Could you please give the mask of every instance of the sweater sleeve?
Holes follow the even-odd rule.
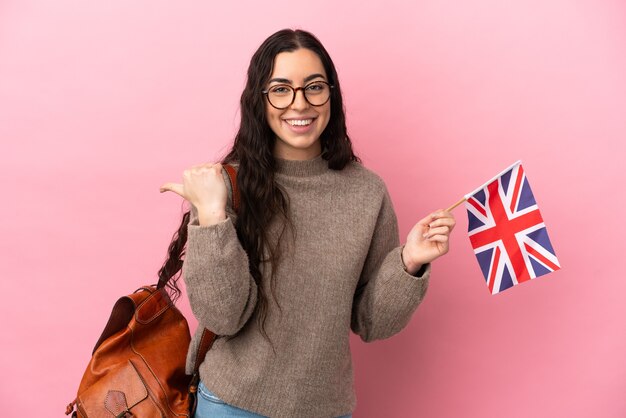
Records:
[[[405,271],[401,258],[401,248],[399,241],[397,220],[389,194],[386,190],[384,195],[367,257],[354,295],[351,323],[351,329],[366,342],[388,338],[402,330],[408,323],[413,313],[422,300],[427,289],[431,268],[430,263],[426,265],[417,273],[421,276],[414,276]]]
[[[256,305],[257,297],[257,286],[249,271],[248,258],[238,239],[234,225],[235,216],[229,203],[227,210],[227,219],[217,224],[208,226],[199,226],[196,208],[192,206],[188,231],[187,248],[182,270],[192,311],[202,326],[209,329],[218,335],[232,335],[238,332],[250,317]],[[229,194],[232,192],[228,183]]]

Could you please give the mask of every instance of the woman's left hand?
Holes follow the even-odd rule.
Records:
[[[440,209],[429,215],[418,222],[408,234],[407,241],[402,252],[402,259],[409,273],[414,274],[420,269],[423,264],[429,263],[448,252],[449,248],[449,236],[456,223],[453,214]]]

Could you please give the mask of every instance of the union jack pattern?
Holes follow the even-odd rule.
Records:
[[[470,241],[491,294],[496,294],[513,286],[560,269],[560,266],[548,236],[547,230],[541,215],[522,166],[519,161],[478,191],[466,196],[466,205],[468,216],[468,229]]]

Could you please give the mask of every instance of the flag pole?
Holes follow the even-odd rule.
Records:
[[[445,210],[446,212],[450,212],[451,211],[455,208],[461,204],[466,201],[466,198],[464,197],[457,202]]]

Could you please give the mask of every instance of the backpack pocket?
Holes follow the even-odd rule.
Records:
[[[140,375],[132,362],[128,361],[108,370],[105,376],[100,379],[81,394],[78,399],[77,408],[87,417],[109,417],[124,416],[123,412],[127,411],[139,416],[135,407],[148,398],[148,391]],[[148,401],[150,409],[155,409],[157,416],[162,415],[154,403]],[[143,404],[140,409],[145,411]]]

